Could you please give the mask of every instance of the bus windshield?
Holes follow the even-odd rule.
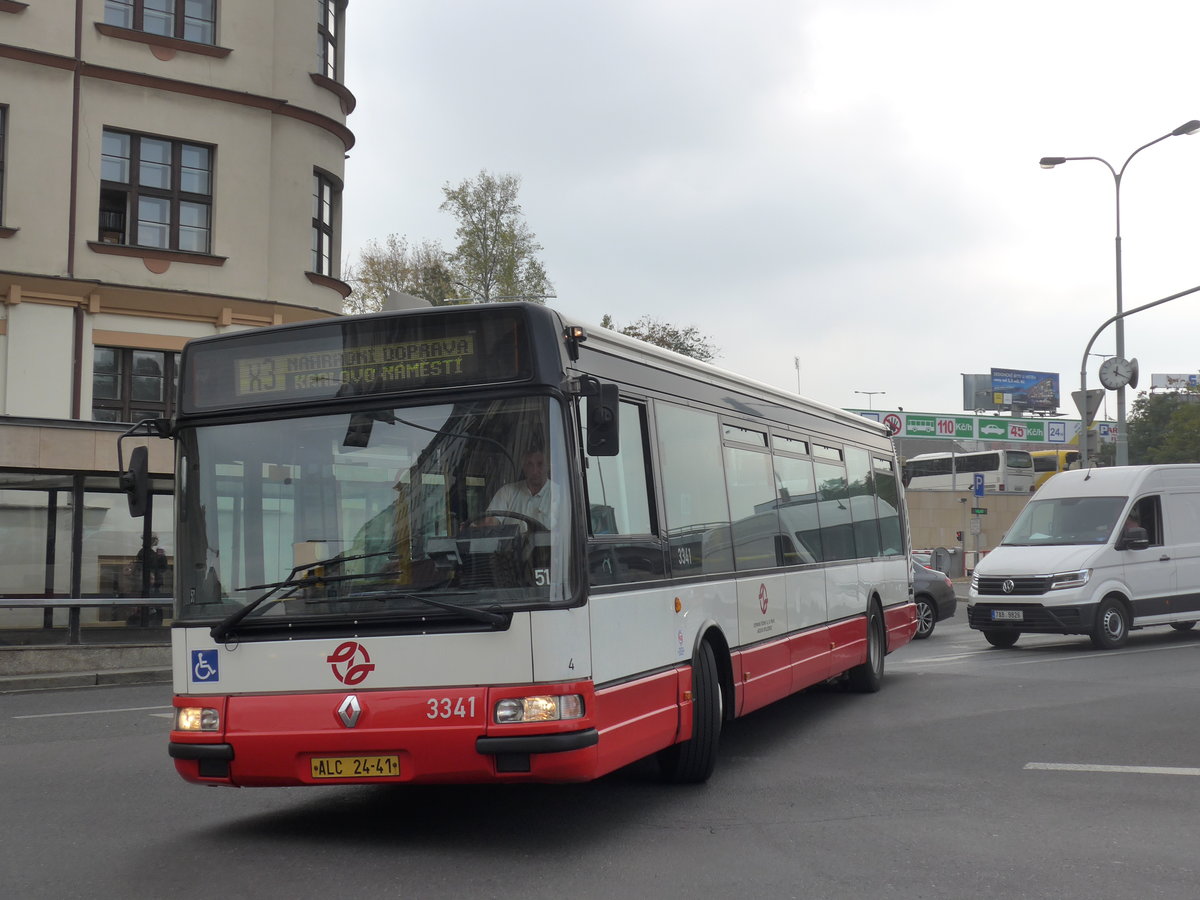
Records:
[[[1127,501],[1126,497],[1101,496],[1097,497],[1071,497],[1048,500],[1033,500],[1027,504],[1002,541],[1002,545],[1019,546],[1105,544],[1118,522],[1118,518]]]
[[[561,411],[556,400],[538,396],[368,410],[181,429],[180,435],[178,553],[181,584],[178,620],[218,622],[253,604],[242,624],[251,629],[335,626],[350,621],[499,621],[496,613],[565,604],[572,601],[570,491]]]

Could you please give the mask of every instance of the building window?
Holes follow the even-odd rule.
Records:
[[[105,243],[124,244],[209,254],[211,245],[212,166],[214,151],[210,146],[105,129],[103,135],[99,224],[99,240]]]
[[[173,352],[96,346],[94,350],[92,416],[94,421],[123,422],[136,422],[146,418],[170,416],[173,412],[177,386],[178,353]]]
[[[334,265],[334,229],[335,209],[340,193],[336,180],[326,173],[315,171],[313,177],[312,257],[310,270],[317,274],[335,278]]]
[[[216,0],[106,0],[104,20],[106,24],[162,36],[211,45],[215,43]]]
[[[317,0],[318,24],[318,41],[317,45],[318,61],[318,72],[335,81],[341,81],[341,67],[339,53],[339,39],[345,0]]]

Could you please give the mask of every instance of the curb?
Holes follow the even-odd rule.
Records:
[[[93,672],[45,673],[0,676],[0,694],[39,690],[62,689],[101,686],[149,684],[171,684],[171,672],[169,668],[129,668],[125,669],[111,669]]]

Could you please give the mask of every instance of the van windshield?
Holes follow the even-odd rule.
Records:
[[[1105,544],[1117,526],[1119,515],[1126,505],[1128,497],[1093,497],[1032,500],[1024,509],[1005,536],[1002,545],[1013,546],[1071,545]]]

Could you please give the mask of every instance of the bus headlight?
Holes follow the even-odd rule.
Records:
[[[1090,569],[1085,569],[1074,572],[1060,573],[1055,574],[1050,577],[1049,590],[1083,587],[1087,583],[1090,577]]]
[[[215,732],[220,730],[220,717],[218,709],[195,707],[182,707],[176,709],[175,731],[204,732]]]
[[[497,702],[495,709],[495,721],[501,724],[539,722],[581,718],[584,714],[584,703],[581,695],[546,695],[503,699]]]

